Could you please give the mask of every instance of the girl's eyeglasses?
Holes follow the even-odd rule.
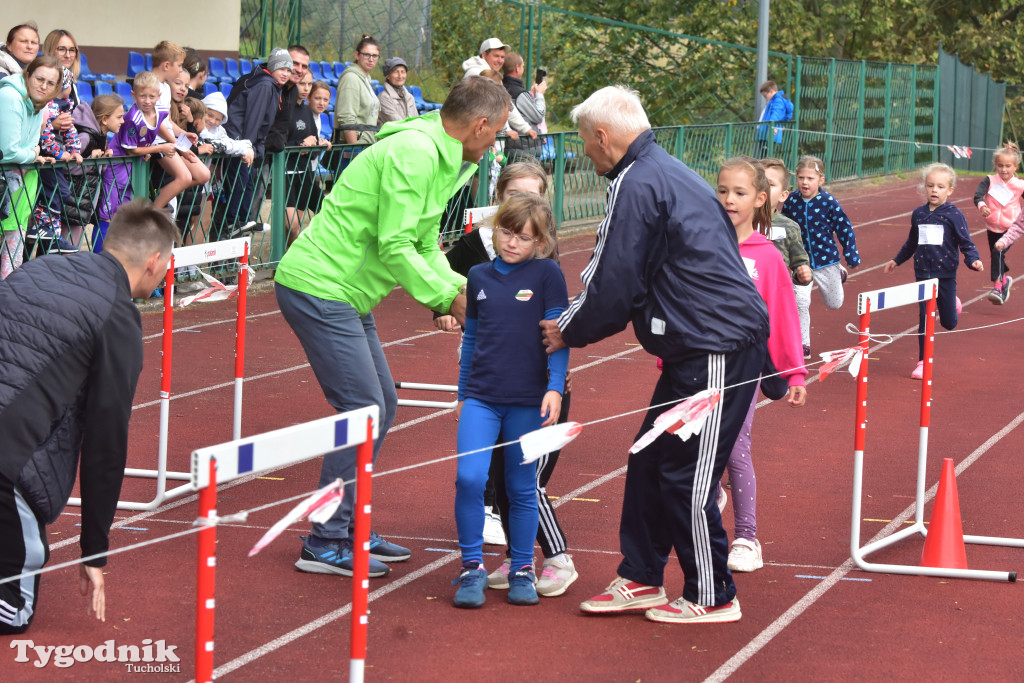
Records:
[[[532,244],[538,242],[537,238],[523,233],[516,233],[503,227],[498,229],[500,235],[504,237],[505,239],[510,241],[514,239],[523,244]]]

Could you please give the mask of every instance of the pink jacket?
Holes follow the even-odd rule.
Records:
[[[1021,212],[1008,228],[1006,230],[999,239],[1000,241],[1004,242],[1007,248],[1015,242],[1022,235],[1024,235],[1024,212]]]
[[[1021,212],[1021,198],[1024,193],[1024,179],[1013,177],[1009,182],[1004,184],[997,174],[987,175],[988,187],[1005,186],[1012,194],[1012,198],[1007,204],[1002,205],[986,191],[983,195],[979,196],[982,189],[980,185],[975,197],[975,203],[978,209],[986,205],[991,211],[990,215],[984,218],[987,229],[993,232],[1004,232],[1016,220]]]
[[[803,363],[802,340],[794,292],[791,279],[782,257],[772,242],[759,233],[755,233],[739,245],[739,251],[754,281],[758,291],[767,304],[770,324],[770,334],[768,342],[768,351],[775,366],[788,381],[789,386],[803,386],[808,373]]]

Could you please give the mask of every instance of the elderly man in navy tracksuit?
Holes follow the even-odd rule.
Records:
[[[643,348],[665,362],[638,437],[670,403],[710,388],[726,388],[700,434],[685,441],[666,433],[629,458],[620,531],[622,558],[616,578],[606,591],[580,604],[585,613],[613,613],[643,609],[649,620],[672,623],[729,622],[742,617],[728,563],[728,542],[714,493],[753,396],[765,360],[768,313],[740,257],[734,229],[709,184],[658,145],[636,93],[620,87],[606,87],[574,109],[586,155],[594,162],[596,172],[609,178],[606,215],[598,231],[596,250],[582,276],[585,289],[557,321],[541,322],[548,349],[585,346],[623,330],[630,321]],[[683,597],[669,604],[663,585],[664,568],[674,547],[685,575]]]

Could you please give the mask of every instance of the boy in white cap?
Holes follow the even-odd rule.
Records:
[[[484,69],[491,69],[498,72],[502,71],[506,53],[511,49],[509,45],[504,43],[498,38],[488,38],[481,43],[478,55],[465,60],[462,65],[465,71],[464,78],[475,75],[479,75]]]
[[[214,147],[214,151],[218,153],[241,157],[246,165],[251,165],[254,158],[254,154],[251,142],[246,139],[235,140],[229,137],[223,127],[228,119],[228,108],[225,96],[219,91],[215,91],[203,98],[202,102],[206,108],[206,113],[204,117],[204,127],[200,134],[201,139]]]

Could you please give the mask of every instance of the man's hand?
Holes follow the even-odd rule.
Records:
[[[452,302],[450,306],[449,313],[450,316],[454,317],[459,326],[465,328],[466,296],[464,292],[458,294]]]
[[[87,609],[87,613],[95,613],[97,619],[105,622],[105,595],[104,578],[102,568],[96,567],[90,567],[83,564],[80,567],[80,591],[83,596],[87,596],[91,585],[93,593],[90,605]]]
[[[539,324],[542,330],[543,342],[549,355],[564,348],[567,348],[567,344],[563,340],[561,331],[555,320],[542,320]]]

